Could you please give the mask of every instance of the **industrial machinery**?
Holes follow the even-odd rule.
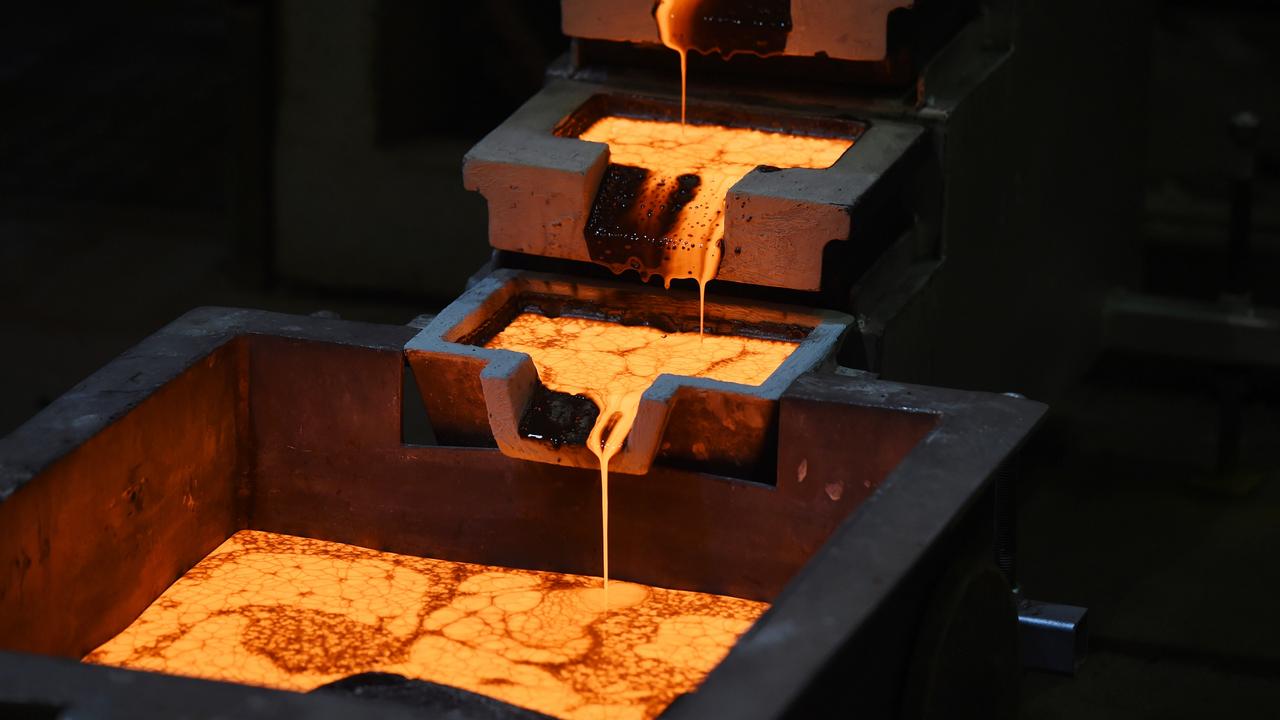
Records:
[[[688,102],[650,0],[562,0],[563,26],[574,48],[549,71],[547,86],[467,154],[462,180],[487,199],[493,259],[445,311],[403,327],[215,308],[193,310],[63,396],[0,444],[0,705],[45,717],[289,716],[526,717],[529,711],[440,685],[343,681],[306,695],[79,663],[80,659],[130,626],[164,591],[239,530],[266,531],[410,556],[525,570],[598,576],[602,549],[611,551],[615,579],[770,604],[695,687],[643,715],[684,717],[945,716],[963,706],[990,717],[1013,713],[1019,663],[1016,598],[993,560],[998,521],[991,489],[1046,407],[1012,394],[940,389],[904,381],[987,387],[1012,376],[1018,388],[1048,392],[1088,351],[1071,320],[1018,299],[1091,293],[1098,236],[1035,247],[1025,218],[1053,208],[1026,205],[1015,190],[1053,174],[1026,154],[1027,131],[1009,117],[1027,78],[1015,40],[1043,30],[1044,13],[1021,18],[1013,3],[786,0],[699,3],[687,41]],[[599,452],[588,445],[601,414],[590,398],[555,389],[536,358],[494,346],[492,341],[523,313],[718,337],[756,338],[795,345],[764,381],[752,385],[665,373],[645,390],[610,470],[608,542],[601,547]],[[590,139],[608,117],[665,128],[716,128],[843,142],[834,162],[755,162],[740,175],[716,182],[710,170],[663,169],[681,135],[604,141]],[[713,217],[699,256],[667,235],[696,210]],[[1117,201],[1100,182],[1061,201],[1083,209]],[[553,673],[564,668],[528,658],[519,661]]]

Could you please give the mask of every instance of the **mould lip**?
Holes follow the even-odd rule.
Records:
[[[807,137],[846,139],[852,148],[873,124],[868,120],[824,113],[761,105],[755,105],[694,98],[687,105],[686,124],[705,126],[717,126]],[[572,110],[557,121],[550,130],[554,137],[589,142],[580,137],[592,124],[606,117],[619,117],[669,123],[680,123],[680,102],[664,95],[604,87],[600,87]]]
[[[491,430],[501,451],[511,457],[597,470],[599,462],[586,446],[568,445],[551,447],[542,442],[521,436],[517,428],[535,385],[540,383],[536,367],[528,354],[462,343],[462,339],[472,335],[521,294],[561,296],[584,289],[600,294],[640,297],[657,292],[675,304],[697,303],[696,293],[664,290],[615,281],[573,278],[521,270],[501,269],[489,274],[461,295],[403,347],[411,363],[432,356],[460,356],[486,361],[480,375]],[[706,315],[742,308],[764,316],[759,322],[803,327],[809,329],[790,354],[762,384],[756,386],[720,380],[663,373],[642,393],[638,414],[623,449],[610,461],[610,471],[628,474],[647,474],[657,453],[671,410],[671,401],[683,390],[712,391],[776,402],[797,378],[828,363],[855,319],[840,312],[768,303],[719,299],[706,301]]]

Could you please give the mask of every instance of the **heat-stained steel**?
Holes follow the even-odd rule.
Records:
[[[598,490],[589,471],[511,460],[492,448],[403,445],[400,429],[404,365],[402,348],[416,329],[214,308],[194,312],[132,349],[0,442],[0,661],[0,702],[34,702],[56,707],[107,707],[137,717],[166,717],[179,696],[198,699],[186,712],[200,718],[252,703],[291,707],[298,716],[373,713],[334,696],[281,700],[268,691],[159,676],[119,685],[131,672],[22,658],[15,650],[78,659],[122,630],[171,583],[236,531],[250,528],[412,555],[535,570],[590,574],[599,567]],[[614,485],[613,565],[620,580],[773,602],[698,690],[668,708],[670,718],[703,711],[745,717],[774,717],[805,695],[808,680],[835,658],[860,647],[874,624],[910,621],[877,609],[911,606],[935,557],[945,556],[948,527],[1044,412],[1039,404],[998,396],[884,383],[858,375],[806,373],[779,398],[778,466],[767,482],[742,482],[659,464],[644,476],[619,475]],[[878,655],[879,671],[908,661],[909,652]],[[148,708],[137,707],[130,686],[155,694]],[[898,539],[883,543],[885,527]]]

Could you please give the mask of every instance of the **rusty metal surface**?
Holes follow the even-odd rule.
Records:
[[[24,604],[4,594],[0,662],[21,672],[0,674],[0,703],[31,700],[78,707],[90,698],[117,711],[138,706],[114,678],[135,678],[136,673],[48,661],[9,652],[41,639],[40,652],[75,656],[104,632],[118,631],[152,599],[134,585],[137,563],[160,562],[150,581],[179,575],[204,543],[242,526],[284,532],[413,554],[593,574],[599,559],[596,473],[508,459],[494,449],[404,446],[399,439],[404,346],[415,329],[210,308],[189,314],[99,372],[0,444],[0,537],[4,539],[0,586],[39,588]],[[899,599],[905,589],[926,592],[932,567],[925,555],[946,551],[942,539],[981,491],[992,471],[1038,421],[1043,405],[996,396],[900,385],[844,375],[807,375],[782,396],[777,487],[658,466],[647,476],[620,476],[611,489],[613,563],[620,578],[771,600],[774,605],[697,691],[671,706],[669,717],[779,717],[811,693],[810,684],[840,657],[876,658],[873,645],[894,640],[878,619],[886,606],[915,607]],[[180,420],[206,413],[235,429],[233,441],[217,446],[219,480],[208,477],[221,502],[198,503],[193,522],[184,515],[181,494],[158,495],[155,512],[136,514],[95,494],[126,488],[130,463],[209,458],[181,443],[206,434]],[[146,675],[148,692],[192,695],[229,712],[263,690]],[[68,562],[63,550],[30,554],[29,564],[13,563],[25,537],[48,537],[53,546],[88,548],[94,563]],[[10,510],[25,507],[61,508],[76,526],[41,536],[43,514]],[[184,468],[156,466],[148,487],[183,489]],[[137,442],[111,446],[118,465],[100,464],[94,444],[129,431]],[[206,365],[221,352],[241,359],[215,380]],[[294,716],[324,716],[338,706],[305,703],[292,708]],[[69,609],[101,619],[59,631]],[[59,609],[31,611],[33,598]],[[149,542],[130,544],[120,531]]]

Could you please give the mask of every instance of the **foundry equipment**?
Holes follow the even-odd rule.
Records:
[[[403,327],[214,308],[193,311],[135,347],[45,409],[0,444],[0,704],[55,714],[68,708],[106,717],[306,714],[357,717],[397,711],[327,692],[301,696],[77,663],[128,625],[176,580],[240,530],[266,531],[413,556],[528,570],[598,576],[606,546],[618,580],[771,603],[700,685],[662,710],[662,717],[808,717],[821,712],[930,718],[962,705],[991,716],[1011,714],[1019,662],[1012,580],[993,563],[993,538],[1012,537],[991,501],[993,481],[1040,419],[1045,406],[1013,395],[941,389],[899,381],[947,379],[980,387],[1022,361],[1013,353],[974,363],[971,347],[993,332],[1016,334],[1022,319],[1007,297],[966,286],[968,268],[1016,261],[1027,248],[1000,244],[986,195],[978,162],[984,119],[997,114],[996,88],[1014,86],[1013,9],[1002,2],[763,0],[746,4],[705,0],[688,44],[688,98],[682,101],[675,55],[661,43],[650,0],[562,0],[563,26],[573,50],[549,69],[547,86],[466,155],[462,181],[487,199],[492,260],[447,309]],[[759,385],[661,374],[638,401],[630,432],[611,463],[609,537],[601,547],[599,460],[586,443],[599,403],[547,387],[530,355],[493,347],[493,339],[525,313],[795,345]],[[679,132],[625,156],[622,138],[590,140],[608,117],[669,129],[680,124],[839,142],[833,157],[784,165],[755,162],[738,178],[713,182],[703,158],[662,171]],[[418,698],[420,710],[449,706],[468,717],[520,717],[523,710],[439,688]],[[711,219],[688,243],[654,244],[696,211]],[[1050,628],[1074,663],[1078,615]],[[423,414],[430,432],[409,432]]]

